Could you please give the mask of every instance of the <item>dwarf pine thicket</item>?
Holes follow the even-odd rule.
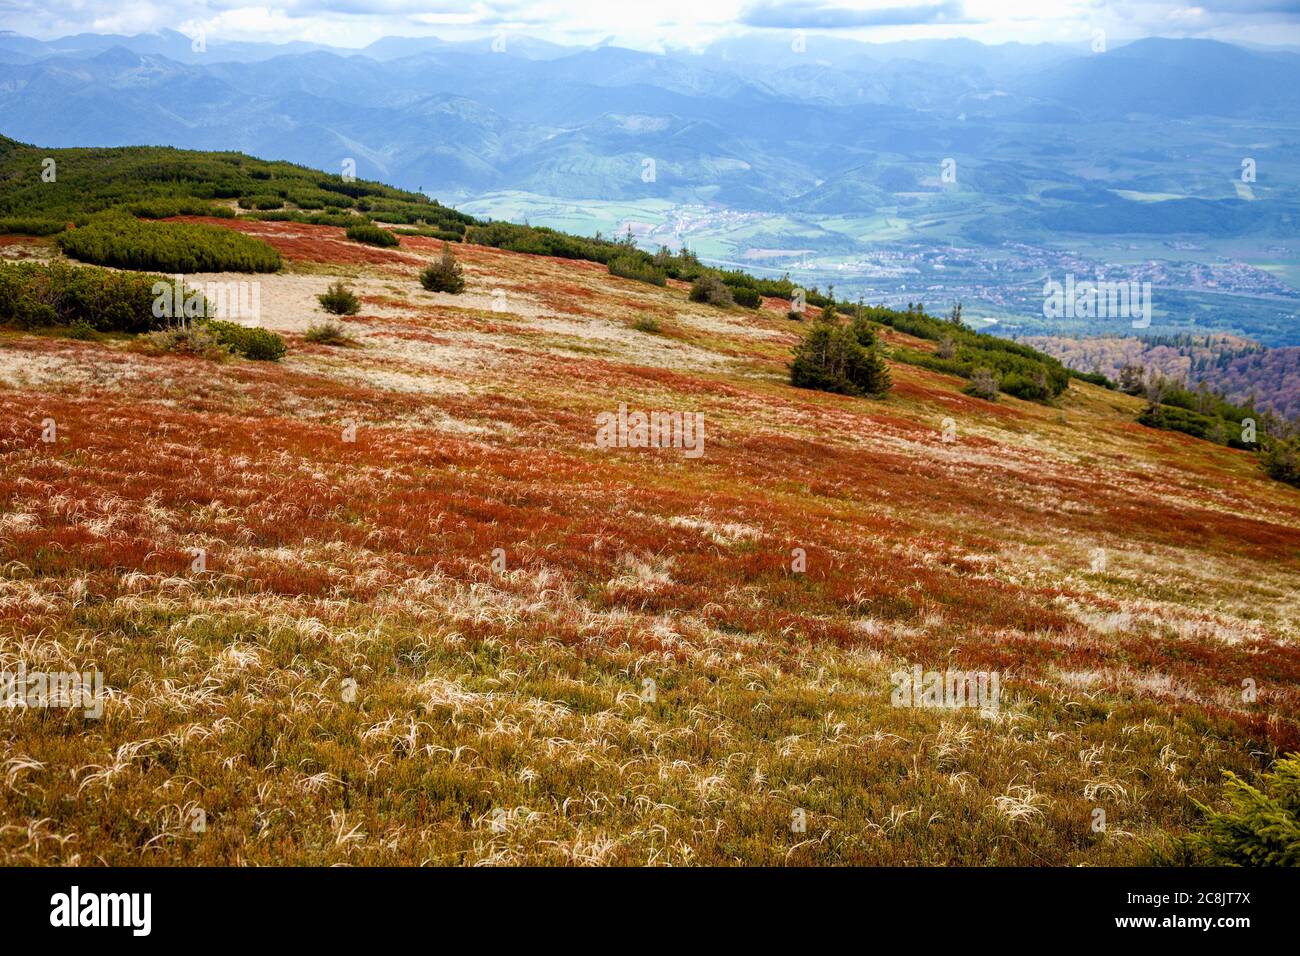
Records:
[[[232,218],[231,202],[274,195],[293,209],[256,212],[250,218],[278,221],[296,219],[346,227],[359,214],[406,225],[435,227],[460,235],[476,220],[416,193],[365,180],[350,180],[286,162],[265,161],[233,152],[203,152],[162,147],[40,149],[0,136],[0,179],[6,186],[0,193],[0,229],[31,234],[54,234],[71,224],[84,225],[97,214],[116,208],[144,218],[196,215]]]
[[[866,315],[910,335],[939,343],[939,347],[933,353],[907,348],[895,350],[892,357],[897,360],[970,379],[977,371],[994,375],[1000,391],[1030,401],[1049,401],[1063,392],[1074,375],[1059,361],[1026,345],[971,330],[963,324],[958,309],[947,321],[925,315],[923,306],[910,303],[905,312],[867,308]]]
[[[41,237],[54,235],[61,232],[66,228],[67,224],[56,220],[25,217],[6,217],[0,219],[0,235],[9,234],[35,236]]]
[[[123,214],[98,217],[87,225],[62,232],[58,236],[59,247],[68,255],[84,262],[129,269],[157,270],[174,273],[231,271],[253,273],[275,272],[283,266],[279,253],[264,241],[229,230],[198,223],[149,222]]]
[[[0,324],[25,329],[72,326],[80,322],[99,332],[141,333],[162,327],[167,321],[154,315],[155,284],[162,283],[170,287],[175,279],[159,275],[107,270],[55,261],[50,263],[24,262],[0,265]],[[197,290],[185,289],[186,298],[196,296],[206,310],[201,294]]]
[[[349,240],[376,246],[389,248],[396,247],[401,240],[389,230],[368,221],[362,220],[346,227],[346,235]]]
[[[0,327],[35,330],[66,327],[72,337],[84,339],[102,333],[151,334],[148,345],[155,350],[188,352],[206,357],[232,353],[256,360],[279,360],[287,351],[283,338],[270,330],[208,319],[209,305],[200,289],[181,284],[180,293],[185,304],[179,315],[157,314],[157,286],[163,286],[170,295],[176,289],[175,278],[81,266],[56,261],[49,263],[0,264]]]
[[[607,265],[608,270],[611,275],[660,286],[664,286],[667,281],[667,275],[651,263],[634,257],[622,255],[610,259]]]
[[[1272,434],[1285,425],[1279,417],[1255,408],[1252,404],[1238,405],[1229,401],[1216,391],[1203,384],[1194,391],[1178,382],[1156,375],[1147,380],[1136,392],[1126,389],[1131,394],[1145,395],[1149,403],[1139,418],[1140,423],[1154,427],[1183,432],[1205,440],[1237,448],[1250,448],[1257,444],[1253,436],[1244,441],[1243,423],[1256,422],[1256,430]]]

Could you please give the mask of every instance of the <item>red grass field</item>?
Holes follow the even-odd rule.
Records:
[[[457,246],[470,288],[460,297],[424,293],[415,276],[442,243],[411,236],[395,251],[347,243],[340,228],[208,219],[268,239],[288,260],[288,275],[263,277],[264,325],[285,329],[291,353],[278,364],[147,355],[123,340],[81,341],[0,332],[0,665],[102,671],[109,696],[101,720],[70,710],[0,711],[0,863],[645,863],[1108,864],[1159,860],[1219,797],[1223,768],[1251,776],[1300,743],[1300,493],[1262,477],[1250,455],[1134,424],[1138,401],[1075,381],[1056,408],[963,396],[959,380],[896,363],[891,397],[872,401],[791,389],[784,368],[800,330],[777,299],[756,312],[689,304],[683,291],[616,279],[594,265]],[[997,714],[891,706],[892,672],[913,666],[999,672],[1003,694]],[[703,413],[705,451],[596,447],[597,415],[627,408]],[[295,289],[339,274],[358,284],[365,306],[347,325],[361,348],[312,346],[297,333],[318,315]],[[642,315],[659,319],[659,335],[632,328]],[[45,419],[57,422],[57,442],[41,441]]]

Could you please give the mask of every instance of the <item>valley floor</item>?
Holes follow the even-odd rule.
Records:
[[[1149,862],[1221,799],[1222,769],[1253,777],[1279,752],[1300,749],[1300,493],[1263,478],[1250,455],[1136,425],[1137,400],[1076,382],[1055,407],[965,397],[958,380],[899,364],[885,402],[791,389],[785,373],[798,328],[774,300],[758,312],[691,305],[679,284],[663,289],[611,277],[602,267],[457,245],[469,285],[463,297],[424,293],[415,277],[441,244],[410,236],[393,252],[356,246],[331,227],[235,222],[280,247],[290,268],[262,281],[263,324],[284,331],[291,350],[280,364],[147,355],[118,340],[90,342],[0,332],[0,670],[102,671],[108,697],[100,720],[72,710],[0,710],[0,864],[1108,864]],[[1000,674],[997,712],[893,706],[893,673],[916,666]],[[627,410],[702,412],[705,451],[596,447],[597,415]],[[360,348],[313,346],[300,333],[323,318],[313,299],[337,275],[352,281],[365,306],[347,325]],[[49,255],[48,242],[0,247],[2,255]],[[659,321],[657,335],[632,327],[644,316]]]

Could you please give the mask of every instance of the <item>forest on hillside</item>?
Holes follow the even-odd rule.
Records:
[[[1194,388],[1203,383],[1234,402],[1247,403],[1252,398],[1258,407],[1290,419],[1300,418],[1300,347],[1269,348],[1241,337],[1222,334],[1193,335],[1186,334],[1169,336],[1076,338],[1059,336],[1028,337],[1022,341],[1062,361],[1067,367],[1084,372],[1099,372],[1114,380],[1125,365],[1139,365]]]

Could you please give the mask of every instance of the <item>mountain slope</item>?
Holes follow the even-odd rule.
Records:
[[[4,863],[832,863],[1068,865],[1145,862],[1219,800],[1222,769],[1251,775],[1300,742],[1300,492],[1263,478],[1252,455],[1135,424],[1139,401],[1074,381],[1055,407],[964,395],[962,379],[893,363],[894,392],[878,402],[791,388],[789,354],[804,332],[780,299],[754,310],[693,304],[679,282],[660,287],[612,277],[600,265],[456,245],[469,288],[460,297],[424,292],[416,276],[442,244],[409,235],[392,251],[357,245],[334,226],[211,219],[210,224],[262,236],[287,259],[285,272],[259,278],[263,323],[287,336],[291,351],[281,364],[149,354],[127,341],[0,332],[0,644],[27,647],[41,662],[99,667],[111,692],[100,721],[59,710],[7,724],[8,746],[26,768],[0,795],[0,826],[41,819],[0,842]],[[1002,688],[995,711],[896,706],[897,672],[996,672]],[[602,414],[701,414],[703,445],[602,448]],[[307,340],[319,293],[338,276],[355,287],[363,309],[344,323],[360,347],[336,349]],[[50,257],[50,244],[24,237],[0,245],[7,257]],[[205,810],[206,833],[184,830],[185,806]],[[885,348],[929,346],[885,328]],[[1105,808],[1110,830],[1094,832],[1095,808]]]

